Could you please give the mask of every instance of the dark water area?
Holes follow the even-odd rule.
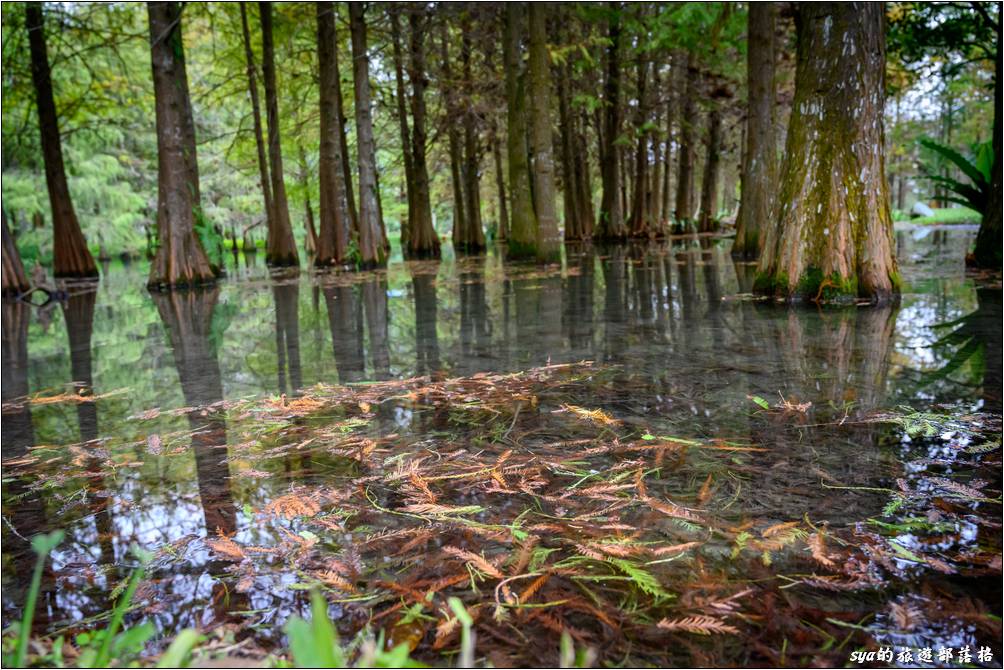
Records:
[[[905,406],[919,412],[1001,413],[1001,283],[967,276],[962,262],[976,229],[919,227],[897,230],[897,253],[906,287],[900,304],[886,307],[787,307],[750,299],[754,265],[732,262],[727,240],[687,239],[652,246],[568,247],[561,267],[504,264],[498,254],[436,262],[394,262],[386,272],[270,279],[260,256],[251,266],[244,257],[213,290],[150,295],[144,288],[147,266],[111,264],[97,287],[44,307],[3,305],[3,619],[5,627],[19,616],[34,557],[24,538],[59,527],[68,533],[45,576],[36,629],[70,630],[106,610],[131,565],[133,544],[155,553],[156,578],[143,583],[147,614],[167,635],[189,626],[238,625],[258,640],[278,642],[282,621],[305,608],[304,575],[279,560],[264,561],[245,582],[200,539],[227,536],[242,546],[273,547],[287,531],[257,521],[270,502],[305,486],[336,486],[355,465],[321,450],[324,417],[291,422],[300,433],[277,435],[252,412],[228,414],[229,405],[267,400],[283,406],[320,385],[394,381],[420,377],[439,380],[589,361],[598,372],[586,382],[565,384],[562,403],[604,412],[630,430],[694,440],[720,440],[766,449],[730,455],[728,471],[685,469],[661,475],[664,486],[693,490],[715,477],[715,515],[735,527],[753,518],[762,526],[807,519],[815,526],[842,527],[880,516],[897,481],[923,476],[945,444],[912,439],[893,426],[859,422],[863,417]],[[965,579],[899,565],[901,579],[885,596],[867,596],[873,639],[888,644],[944,644],[1001,647],[981,623],[889,625],[890,602],[911,610],[944,601],[1000,615],[1000,559]],[[460,420],[426,421],[417,405],[383,404],[365,429],[373,439],[441,440]],[[720,642],[699,652],[716,664],[778,659],[755,647],[774,644],[764,636],[755,644]],[[981,526],[961,523],[945,534],[955,554],[988,542]],[[735,542],[713,534],[701,571],[728,560]],[[731,580],[765,580],[766,557],[754,574],[734,564]],[[765,414],[751,396],[781,407],[812,406]],[[375,528],[335,535],[346,546]],[[999,498],[1000,479],[983,484],[986,498]],[[693,577],[694,563],[676,569],[667,579]],[[1000,517],[1000,502],[971,509]],[[351,618],[351,598],[332,614]],[[746,622],[761,626],[763,612]]]

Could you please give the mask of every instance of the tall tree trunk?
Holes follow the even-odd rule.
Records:
[[[263,75],[265,91],[267,124],[268,130],[268,150],[273,200],[273,218],[267,231],[266,248],[266,263],[273,266],[297,266],[299,262],[290,220],[287,197],[285,188],[280,136],[278,99],[273,42],[272,15],[272,2],[259,2],[260,19],[262,34]]]
[[[269,172],[260,108],[260,102],[256,76],[256,69],[251,42],[249,24],[247,17],[246,2],[239,2],[242,26],[242,33],[249,93],[252,105],[253,129],[255,137],[260,183],[264,201],[266,228],[271,229],[274,225],[274,204],[272,199],[271,182]]]
[[[659,63],[652,64],[652,74],[653,96],[656,100],[654,106],[653,131],[649,133],[651,140],[652,167],[651,172],[651,182],[648,205],[651,225],[653,233],[660,236],[664,234],[662,223],[663,219],[662,208],[662,138],[658,136],[662,120],[662,106],[658,99],[662,94],[661,80]]]
[[[740,206],[736,223],[736,236],[731,255],[741,258],[754,259],[759,258],[763,232],[772,220],[775,192],[777,185],[776,135],[774,124],[775,90],[775,53],[774,49],[775,11],[773,3],[754,3],[749,6],[747,64],[748,99]]]
[[[884,163],[883,117],[885,60],[884,6],[870,3],[806,3],[799,7],[796,22],[798,40],[796,86],[779,193],[780,209],[766,235],[755,290],[794,300],[825,298],[853,300],[859,297],[882,303],[897,296],[899,289]]]
[[[413,9],[409,17],[410,36],[409,47],[409,79],[411,86],[412,131],[410,148],[413,178],[413,192],[410,199],[414,208],[411,215],[412,229],[409,241],[411,257],[439,258],[441,253],[439,239],[433,224],[429,179],[426,154],[426,115],[425,90],[427,85],[424,41],[427,33],[428,17],[419,15],[419,9]]]
[[[582,219],[580,223],[581,239],[586,240],[592,239],[595,225],[595,215],[591,175],[589,167],[589,146],[586,140],[586,136],[588,124],[588,113],[583,109],[579,115],[579,120],[576,130],[576,141],[573,145],[573,154],[575,164],[577,212]]]
[[[671,178],[673,159],[673,132],[675,120],[676,104],[676,90],[675,81],[679,79],[677,72],[680,62],[680,56],[678,52],[672,56],[671,67],[666,87],[665,132],[666,147],[663,162],[664,162],[662,192],[662,218],[659,225],[669,232],[672,214],[671,197],[672,197]]]
[[[461,22],[462,36],[462,49],[461,53],[464,96],[463,103],[464,153],[462,172],[465,208],[463,249],[468,252],[477,252],[485,249],[485,239],[481,215],[479,172],[480,166],[477,126],[478,119],[473,102],[472,51],[469,18],[465,15]]]
[[[447,123],[448,146],[453,203],[452,241],[455,251],[459,252],[464,249],[466,228],[466,199],[464,195],[463,169],[462,165],[463,161],[460,131],[460,108],[457,97],[457,89],[453,74],[449,51],[449,25],[443,22],[440,44],[441,50],[441,66],[443,82],[441,88],[445,103]]]
[[[186,73],[181,27],[181,4],[176,2],[149,2],[148,8],[151,48],[151,60],[154,88],[158,152],[158,199],[157,222],[159,247],[151,267],[148,288],[165,288],[197,285],[214,281],[217,271],[210,264],[195,229],[196,217],[201,210],[194,123]]]
[[[997,48],[994,85],[993,146],[994,158],[992,168],[992,186],[987,208],[983,215],[976,242],[973,258],[976,266],[985,268],[1000,269],[1002,264],[1002,132],[1001,108],[1003,104],[1001,82],[1002,73],[1001,32],[1001,10],[999,6],[997,14]]]
[[[35,92],[47,186],[53,222],[53,270],[56,277],[80,278],[97,277],[98,272],[80,227],[69,192],[65,171],[45,38],[42,2],[31,2],[25,4],[25,20],[29,37],[32,76]]]
[[[411,135],[408,119],[404,78],[403,51],[401,44],[400,15],[401,9],[399,5],[389,5],[389,15],[391,26],[392,52],[395,76],[397,116],[401,140],[401,148],[405,177],[407,208],[407,219],[402,223],[401,232],[401,240],[402,252],[406,259],[410,257],[410,240],[415,208],[413,200],[414,182],[411,147]]]
[[[9,229],[8,220],[6,210],[1,210],[0,215],[2,219],[2,296],[17,296],[29,290],[30,287],[15,240]]]
[[[340,88],[340,80],[338,68],[335,11],[335,4],[318,2],[316,6],[320,105],[319,189],[320,226],[315,263],[319,267],[344,264],[347,258],[350,225],[347,204],[348,189],[344,176],[341,138],[342,132],[342,123],[338,92]]]
[[[570,109],[569,90],[571,75],[571,67],[566,63],[562,68],[556,82],[558,99],[560,135],[560,150],[563,206],[565,227],[564,234],[566,240],[582,240],[581,219],[578,209],[576,175],[572,148],[575,142],[574,118]]]
[[[335,46],[333,63],[336,75],[338,75],[339,85],[335,90],[335,95],[338,112],[339,126],[339,140],[341,151],[341,166],[345,189],[345,199],[348,217],[349,236],[358,242],[359,230],[359,216],[353,184],[353,171],[351,165],[351,157],[347,137],[347,128],[348,120],[345,110],[345,105],[342,92],[337,45]],[[334,8],[336,3],[331,3]]]
[[[647,120],[647,81],[648,62],[642,55],[639,59],[637,66],[637,92],[638,102],[635,115],[635,131],[637,135],[635,144],[634,187],[632,194],[632,207],[630,219],[630,236],[640,238],[648,237],[650,232],[647,209],[648,201],[648,134],[644,127]]]
[[[310,258],[316,258],[318,238],[310,196],[309,171],[305,150],[301,143],[297,143],[299,168],[298,176],[304,195],[305,216],[304,221],[305,236],[304,245],[305,254]]]
[[[533,192],[537,222],[537,256],[539,260],[551,261],[559,258],[561,240],[557,222],[554,179],[553,142],[550,116],[551,80],[546,39],[547,4],[542,3],[529,3],[529,91],[533,106],[531,117],[531,145],[533,153]]]
[[[712,103],[712,107],[708,114],[708,141],[702,181],[699,228],[700,232],[711,232],[717,229],[718,193],[718,184],[720,175],[721,131],[721,111],[716,103]]]
[[[361,3],[350,3],[349,8],[353,65],[360,201],[359,212],[359,246],[362,266],[366,268],[385,265],[386,257],[381,232],[382,226],[377,193],[376,154],[372,120],[366,29],[364,14],[366,7]]]
[[[530,187],[530,170],[527,149],[527,125],[525,75],[522,70],[521,44],[525,29],[524,5],[518,1],[505,4],[505,33],[503,44],[507,102],[507,153],[511,210],[511,224],[508,241],[508,256],[515,258],[535,257],[536,253],[537,224]]]
[[[501,141],[498,135],[498,128],[496,127],[493,133],[492,140],[492,150],[495,169],[496,183],[498,194],[498,202],[499,218],[496,235],[499,241],[503,241],[507,240],[509,231],[509,217],[501,148]]]
[[[622,189],[619,148],[616,143],[621,130],[620,69],[620,36],[621,32],[619,3],[609,2],[611,16],[608,31],[608,44],[606,50],[606,73],[603,91],[603,127],[600,157],[602,188],[602,199],[596,237],[603,240],[623,239],[628,234],[624,220],[621,187]]]
[[[674,215],[678,225],[690,222],[694,216],[692,199],[694,186],[694,127],[695,105],[699,72],[691,54],[687,54],[683,66],[686,71],[685,80],[685,89],[680,119],[676,201]]]

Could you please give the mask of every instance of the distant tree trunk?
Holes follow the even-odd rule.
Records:
[[[400,5],[393,4],[388,7],[391,27],[392,51],[395,76],[397,116],[401,140],[401,145],[406,188],[407,216],[401,227],[401,240],[402,252],[406,259],[410,256],[410,239],[415,207],[413,202],[414,182],[411,147],[411,135],[407,112],[407,103],[404,79],[403,50],[401,44],[400,14],[401,10]]]
[[[365,6],[361,3],[350,3],[349,8],[353,66],[360,199],[359,216],[359,246],[362,266],[366,268],[385,265],[386,258],[381,231],[382,227],[377,191],[376,154],[372,120],[366,29],[364,14]]]
[[[602,197],[600,209],[600,217],[595,236],[602,240],[613,240],[626,238],[627,231],[624,219],[619,148],[616,143],[620,134],[621,122],[620,79],[620,9],[617,2],[610,2],[611,16],[608,31],[608,44],[606,50],[606,73],[603,90],[603,127],[600,160],[602,187]]]
[[[748,99],[740,206],[736,222],[736,236],[731,255],[739,258],[754,259],[759,258],[763,232],[771,223],[777,184],[776,135],[774,125],[775,92],[774,61],[775,10],[773,3],[754,3],[749,6],[747,64]]]
[[[767,233],[755,286],[757,291],[795,300],[826,298],[853,300],[859,297],[880,303],[894,298],[899,291],[884,163],[883,115],[885,62],[884,8],[879,4],[806,3],[800,6],[796,19],[798,40],[796,86],[778,200],[780,209]]]
[[[550,114],[550,98],[551,80],[546,39],[547,4],[542,3],[529,3],[529,92],[533,107],[531,118],[531,146],[533,153],[533,194],[537,224],[537,256],[539,260],[551,261],[559,258],[561,240],[557,222],[554,176],[553,143]]]
[[[340,83],[338,68],[334,4],[318,2],[316,6],[319,73],[320,113],[319,179],[320,193],[320,225],[315,262],[317,266],[343,265],[346,261],[349,237],[349,215],[347,209],[347,196],[348,188],[344,178],[341,138],[342,132],[341,110],[338,102]]]
[[[659,104],[658,98],[662,95],[661,79],[659,63],[655,62],[652,67],[652,74],[653,96],[656,100],[654,107],[653,131],[649,133],[651,140],[652,170],[648,204],[652,229],[653,233],[661,237],[665,232],[663,228],[662,191],[662,138],[658,136],[661,125],[663,105]]]
[[[694,158],[693,154],[695,103],[697,95],[698,71],[692,55],[687,54],[684,66],[686,70],[685,85],[680,121],[676,199],[674,216],[678,224],[684,224],[691,221],[694,217],[692,198],[694,186]]]
[[[480,167],[479,145],[477,127],[478,118],[472,100],[474,86],[471,65],[472,53],[469,20],[465,15],[461,23],[462,35],[462,69],[464,93],[465,97],[463,102],[464,150],[462,173],[465,207],[464,233],[462,243],[463,249],[470,253],[478,252],[486,248],[481,213],[479,173]]]
[[[589,167],[589,152],[586,137],[588,122],[588,113],[583,109],[579,115],[579,119],[576,129],[576,140],[573,146],[573,158],[575,162],[575,182],[577,206],[577,211],[581,219],[580,225],[581,239],[586,240],[592,239],[595,225],[595,212],[594,207],[591,175]]]
[[[449,26],[445,22],[442,27],[440,44],[441,50],[441,66],[443,82],[441,88],[446,111],[448,146],[453,205],[452,240],[455,251],[463,251],[466,227],[466,199],[464,195],[462,144],[459,125],[461,112],[458,103],[456,85],[453,74],[449,51]]]
[[[430,189],[426,152],[427,143],[425,90],[427,85],[424,43],[427,32],[428,18],[419,14],[417,9],[413,9],[409,17],[410,36],[409,49],[409,79],[411,86],[412,131],[410,148],[413,178],[413,192],[410,200],[414,208],[411,215],[412,228],[409,240],[411,257],[430,258],[439,258],[441,253],[439,239],[433,224]]]
[[[504,241],[508,239],[509,225],[509,217],[501,148],[501,142],[498,135],[497,126],[493,132],[492,141],[492,150],[495,169],[496,183],[498,194],[498,201],[499,219],[496,234],[497,240]]]
[[[53,270],[56,277],[80,278],[97,277],[98,272],[80,227],[69,192],[65,171],[45,38],[42,2],[25,3],[25,18],[30,44],[32,78],[34,85],[46,179],[53,222]]]
[[[151,267],[148,288],[165,288],[197,285],[214,281],[217,271],[210,264],[195,229],[196,217],[201,208],[194,124],[188,87],[181,28],[181,4],[176,2],[149,2],[148,7],[155,103],[158,153],[158,201],[157,222],[159,247]]]
[[[348,224],[350,237],[358,242],[359,230],[359,217],[353,184],[353,173],[351,165],[351,158],[347,138],[347,119],[342,91],[337,48],[335,48],[333,61],[335,72],[338,77],[339,83],[335,90],[339,124],[339,141],[341,150],[342,172],[344,179],[346,208],[348,213]]]
[[[278,99],[273,42],[272,15],[272,2],[259,2],[260,19],[262,34],[263,75],[265,91],[268,134],[268,150],[273,199],[273,218],[267,231],[266,248],[266,263],[273,266],[297,266],[299,262],[290,220],[287,197],[285,187],[281,147]]]
[[[702,182],[700,210],[699,231],[704,232],[711,232],[717,229],[718,191],[718,184],[720,175],[721,149],[721,111],[716,103],[712,103],[712,107],[708,114],[708,142]]]
[[[265,218],[268,230],[274,226],[274,207],[261,117],[259,97],[256,78],[256,71],[245,2],[239,2],[240,8],[248,85],[252,106],[253,130],[255,137],[260,182],[265,206]]]
[[[677,99],[675,81],[679,79],[677,72],[681,58],[677,53],[672,56],[672,64],[666,87],[665,132],[666,147],[663,162],[664,162],[662,192],[662,217],[660,225],[668,230],[672,215],[671,197],[672,199],[671,178],[673,159],[673,132]]]
[[[573,155],[573,147],[576,140],[574,126],[574,118],[571,111],[569,88],[571,76],[571,67],[566,63],[562,68],[556,82],[558,99],[560,136],[560,150],[564,220],[565,225],[564,232],[565,240],[583,240],[581,216],[578,210],[576,171]]]
[[[530,170],[527,149],[527,124],[525,78],[522,71],[521,44],[525,29],[523,4],[516,2],[505,4],[505,32],[503,44],[507,102],[507,153],[511,210],[511,224],[508,241],[508,256],[515,258],[535,257],[536,253],[537,224],[530,187]]]
[[[2,219],[2,296],[17,296],[29,290],[30,285],[23,267],[19,252],[12,234],[9,229],[8,220],[6,210],[1,210],[0,215]]]
[[[1002,98],[1001,8],[997,13],[997,49],[994,84],[993,141],[994,158],[992,168],[992,186],[987,208],[983,215],[976,242],[973,258],[976,266],[985,268],[1000,269],[1002,265],[1002,124],[1001,116]]]
[[[630,236],[638,238],[648,238],[650,231],[648,217],[648,197],[647,187],[649,182],[648,169],[648,134],[644,129],[647,118],[647,83],[648,61],[643,57],[639,57],[637,68],[637,92],[638,102],[635,113],[635,131],[637,135],[635,145],[634,185],[631,214],[629,222]]]

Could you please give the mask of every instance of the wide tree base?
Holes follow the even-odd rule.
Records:
[[[824,274],[819,268],[809,267],[795,282],[783,272],[773,276],[758,271],[753,283],[753,292],[760,295],[772,296],[790,303],[807,303],[852,304],[864,301],[874,304],[890,304],[898,302],[901,285],[901,281],[898,275],[892,276],[892,290],[862,294],[857,277],[843,277],[836,273]]]

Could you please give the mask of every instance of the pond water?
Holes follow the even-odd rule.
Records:
[[[270,278],[260,260],[229,259],[228,276],[216,289],[151,296],[145,289],[145,264],[111,264],[96,289],[74,291],[63,304],[3,306],[3,626],[19,617],[34,557],[24,538],[59,527],[67,532],[46,573],[36,631],[80,631],[106,611],[136,561],[133,544],[155,553],[130,618],[150,617],[165,635],[196,625],[251,656],[281,643],[282,622],[305,608],[307,587],[323,573],[343,635],[368,624],[408,643],[434,664],[436,606],[425,609],[430,620],[392,621],[396,604],[463,567],[455,546],[493,560],[527,540],[520,532],[499,545],[499,527],[523,523],[541,548],[566,539],[580,551],[545,569],[548,552],[520,566],[550,576],[551,602],[584,601],[577,610],[506,619],[483,607],[478,639],[496,666],[557,650],[555,630],[572,629],[577,641],[618,655],[605,658],[721,664],[837,661],[870,644],[991,647],[1000,659],[1000,487],[998,448],[982,460],[957,455],[979,441],[968,416],[995,435],[1001,402],[1001,291],[999,282],[966,276],[962,260],[976,229],[901,228],[895,234],[905,290],[899,306],[791,309],[750,299],[753,266],[731,261],[727,240],[690,238],[649,246],[567,248],[562,266],[505,265],[494,250],[484,257],[393,264],[385,273]],[[496,459],[500,482],[453,488],[450,472],[470,472],[488,455]],[[632,560],[660,582],[636,602],[616,597],[638,586],[600,578],[640,579],[622,562]],[[592,499],[625,511],[590,511],[554,491],[598,480]],[[904,420],[870,421],[902,407],[943,416],[918,435]],[[612,552],[611,539],[677,545],[684,554]],[[519,649],[506,646],[506,626],[553,633]],[[931,480],[968,487],[968,497],[927,489],[935,505],[909,494]],[[682,644],[645,646],[660,618]],[[482,569],[481,597],[493,600],[495,563]],[[501,463],[518,461],[528,484],[520,490]],[[477,607],[470,582],[445,585]],[[838,558],[863,565],[854,577],[837,569]],[[714,631],[715,623],[685,620],[711,613],[731,630]],[[574,598],[560,589],[562,578],[583,588]],[[402,539],[388,548],[376,541],[395,531]],[[648,488],[622,474],[640,468]],[[685,505],[667,512],[656,497]],[[652,462],[644,444],[662,444]],[[462,507],[481,506],[462,524]],[[703,624],[719,635],[690,635]],[[592,557],[586,538],[607,553]],[[588,524],[608,525],[602,538]],[[471,384],[492,385],[484,397]]]

